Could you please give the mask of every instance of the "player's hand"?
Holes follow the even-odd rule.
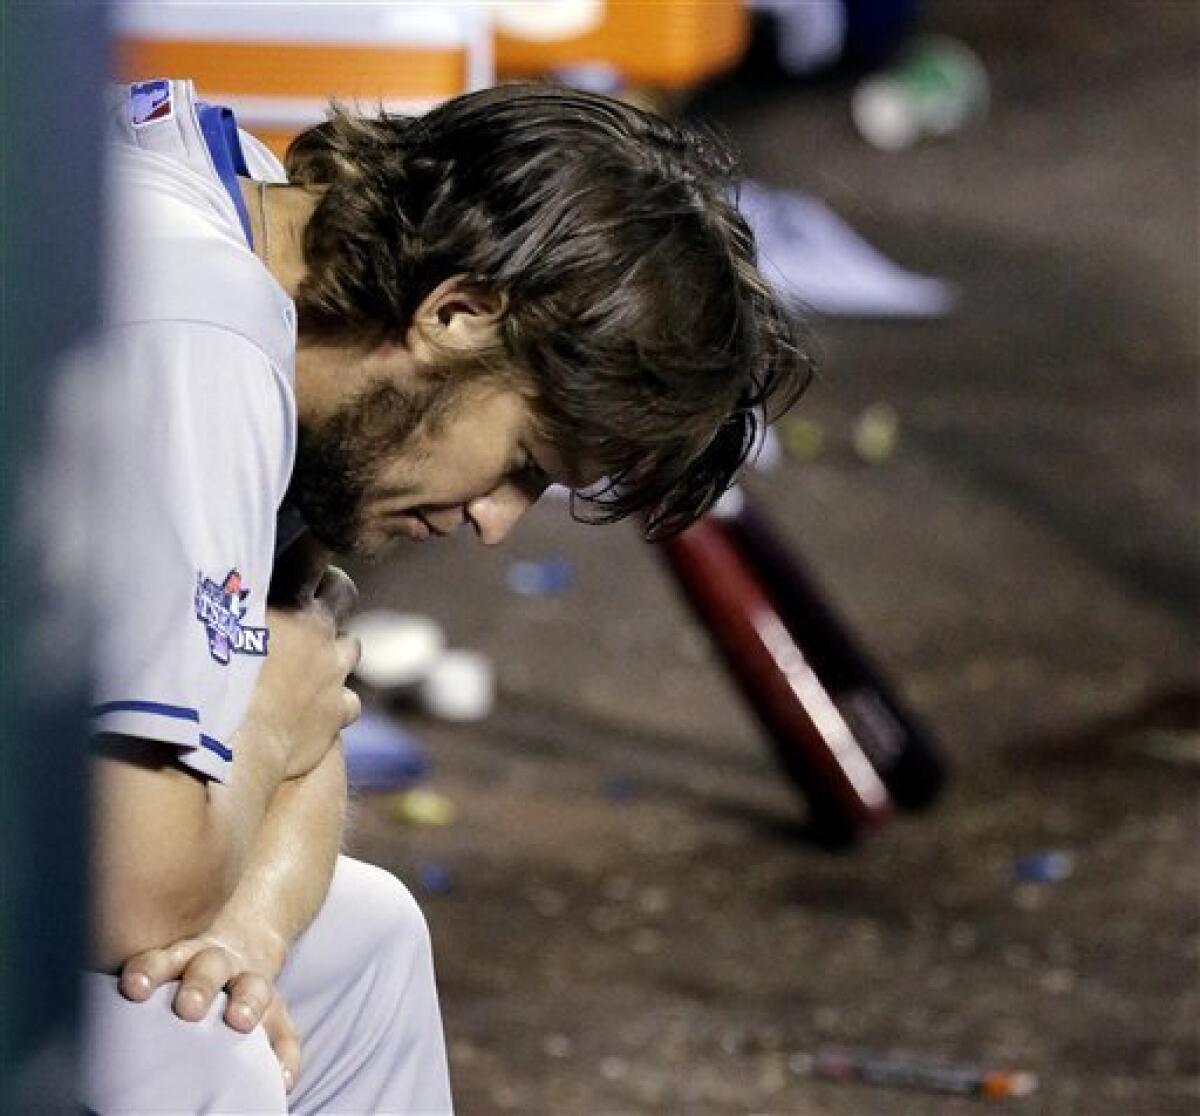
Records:
[[[305,775],[321,762],[342,730],[358,718],[362,709],[359,697],[345,686],[346,679],[357,664],[361,651],[358,639],[337,635],[357,603],[357,592],[350,577],[332,566],[324,572],[311,595],[303,596],[289,607],[269,607],[270,649],[256,688],[247,721],[283,750],[285,777]]]
[[[343,632],[348,621],[357,608],[359,596],[356,586],[351,578],[340,568],[330,565],[325,568],[317,584],[313,594],[313,602],[322,606],[328,610],[333,619],[338,633]]]
[[[176,1016],[193,1023],[205,1017],[218,993],[223,990],[229,994],[223,1018],[227,1026],[246,1034],[261,1024],[281,1066],[287,1091],[291,1090],[299,1074],[301,1051],[299,1035],[274,981],[286,952],[281,943],[255,949],[236,935],[215,930],[207,934],[182,940],[164,948],[149,950],[126,961],[119,981],[120,992],[133,1001],[143,1001],[165,982],[180,981],[172,1006]]]
[[[317,540],[311,532],[306,530],[275,559],[268,594],[268,605],[291,607],[312,597],[333,556],[332,552]]]

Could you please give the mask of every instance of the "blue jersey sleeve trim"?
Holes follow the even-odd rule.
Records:
[[[217,172],[236,209],[249,246],[254,248],[249,215],[237,179],[238,175],[251,177],[240,142],[236,121],[233,112],[228,108],[197,101],[195,106],[201,131]]]
[[[200,715],[195,709],[160,702],[141,700],[118,700],[92,706],[91,714],[98,723],[109,717],[113,719],[103,722],[111,726],[107,731],[120,735],[143,736],[177,748],[183,748],[195,755],[210,753],[224,764],[231,764],[234,758],[234,751],[218,739],[199,731]],[[213,778],[212,761],[207,760],[198,764],[205,774]],[[181,761],[193,766],[185,754]],[[146,721],[145,717],[164,719]],[[105,731],[98,725],[96,731]],[[168,725],[181,726],[174,729]]]
[[[201,746],[212,752],[225,761],[230,763],[233,759],[233,751],[214,738],[203,734],[198,735]]]
[[[200,721],[199,713],[195,709],[150,701],[134,700],[115,701],[93,706],[91,712],[93,717],[99,717],[116,712],[136,712],[153,714],[196,723]]]

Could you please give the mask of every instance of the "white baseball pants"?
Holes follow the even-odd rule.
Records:
[[[296,944],[277,982],[302,1039],[302,1067],[295,1091],[285,1095],[281,1070],[261,1027],[244,1036],[222,1022],[227,997],[222,993],[205,1019],[193,1024],[177,1018],[170,1007],[178,984],[161,987],[147,1003],[133,1003],[120,995],[115,977],[85,973],[83,989],[83,1102],[97,1113],[316,1114],[403,1114],[407,1116],[442,1116],[453,1111],[428,929],[421,911],[403,884],[381,869],[340,856],[326,901],[314,922]]]

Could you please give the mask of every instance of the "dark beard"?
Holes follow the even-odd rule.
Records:
[[[316,425],[299,428],[296,457],[287,499],[296,506],[317,538],[333,551],[354,554],[362,531],[363,504],[366,494],[386,459],[395,455],[417,432],[430,405],[429,391],[407,393],[390,383],[370,388],[346,403],[338,412]]]

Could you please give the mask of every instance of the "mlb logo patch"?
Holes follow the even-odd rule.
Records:
[[[221,582],[207,577],[201,572],[197,573],[195,597],[195,616],[205,628],[211,657],[221,665],[228,665],[233,654],[263,656],[268,653],[269,630],[244,624],[250,590],[244,587],[240,573],[232,568]]]
[[[170,118],[173,113],[173,104],[170,80],[159,79],[132,84],[129,91],[130,101],[130,119],[134,126],[142,126]]]

